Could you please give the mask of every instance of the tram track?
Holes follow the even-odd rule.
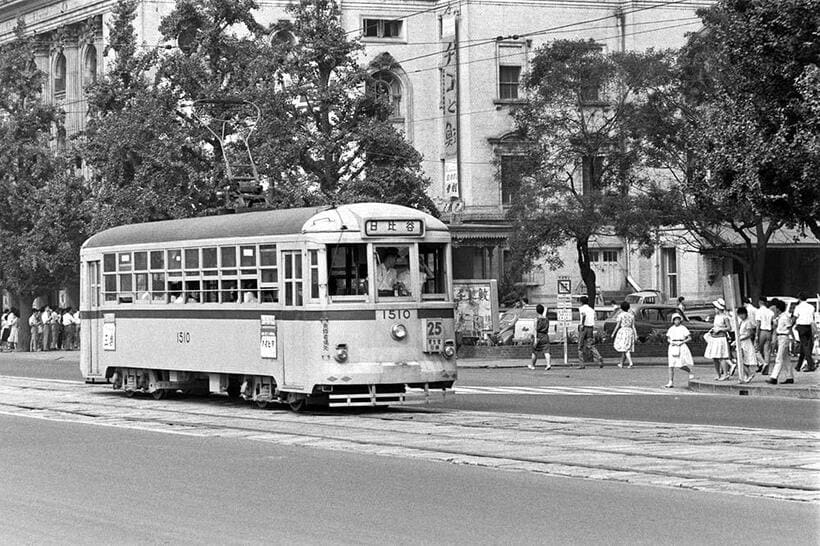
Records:
[[[253,410],[241,405],[211,398],[156,400],[141,398],[121,398],[101,385],[25,384],[29,379],[5,377],[0,388],[0,412],[63,421],[149,430],[158,432],[232,438],[485,466],[500,469],[539,472],[553,475],[610,480],[817,502],[820,498],[820,475],[813,465],[818,458],[818,435],[812,432],[780,431],[697,425],[669,425],[645,422],[632,422],[412,408],[375,413],[319,412],[295,415],[287,411]],[[767,472],[755,472],[757,479],[749,479],[748,462],[754,460],[773,467]]]

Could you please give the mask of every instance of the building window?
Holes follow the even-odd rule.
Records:
[[[54,99],[61,99],[65,97],[66,89],[66,59],[63,53],[59,53],[55,60],[54,69]]]
[[[515,100],[519,98],[519,87],[521,71],[521,66],[499,66],[499,98],[502,100]]]
[[[664,248],[662,251],[662,262],[665,278],[665,288],[669,298],[677,298],[679,294],[678,287],[677,248]]]
[[[502,205],[507,206],[511,205],[514,198],[521,186],[521,182],[525,163],[525,156],[519,155],[502,155],[500,159],[501,163],[501,189]]]
[[[603,156],[587,156],[582,159],[582,190],[585,195],[594,191],[600,191],[602,186],[603,160]]]
[[[403,21],[395,19],[375,19],[365,18],[363,21],[363,37],[368,38],[382,38],[397,39],[402,37]]]
[[[524,42],[499,42],[497,46],[498,88],[498,100],[503,101],[516,101],[520,99],[520,88],[521,76],[527,64],[527,44]]]
[[[382,70],[376,73],[372,76],[372,92],[378,98],[386,102],[390,107],[387,119],[403,121],[402,108],[402,88],[401,83],[397,77],[391,72]]]
[[[89,45],[85,53],[83,64],[83,85],[86,86],[95,83],[97,78],[97,50],[93,45]]]
[[[271,43],[272,45],[286,48],[290,48],[294,46],[296,42],[295,36],[292,32],[288,30],[283,29],[277,31],[272,34],[271,39]]]

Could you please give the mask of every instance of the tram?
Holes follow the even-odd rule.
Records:
[[[244,398],[262,407],[274,402],[288,404],[296,412],[309,405],[340,406],[374,406],[423,402],[450,390],[457,377],[450,235],[447,226],[433,216],[402,206],[379,203],[361,203],[340,206],[263,211],[127,225],[108,229],[89,238],[81,247],[81,370],[87,382],[107,382],[130,396],[139,391],[160,399],[170,392],[217,393]]]

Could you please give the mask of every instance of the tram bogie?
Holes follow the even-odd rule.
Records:
[[[211,218],[197,218],[114,228],[93,237],[83,246],[81,297],[82,342],[81,367],[87,382],[106,378],[129,396],[139,391],[160,398],[171,392],[218,393],[264,406],[279,402],[297,410],[313,405],[336,407],[376,406],[425,402],[451,388],[457,376],[450,240],[446,226],[431,216],[404,207],[370,203],[329,208],[264,211]]]

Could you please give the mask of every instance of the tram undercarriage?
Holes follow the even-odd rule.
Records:
[[[452,388],[453,381],[404,384],[326,385],[316,385],[310,394],[279,390],[274,378],[269,376],[227,374],[128,368],[115,368],[109,377],[115,390],[122,390],[128,398],[137,393],[151,394],[158,401],[173,393],[204,395],[211,393],[222,393],[233,399],[243,399],[253,403],[262,410],[273,404],[286,404],[291,410],[298,412],[310,407],[385,407],[391,405],[406,405],[427,404],[436,399],[444,399],[448,389]]]

